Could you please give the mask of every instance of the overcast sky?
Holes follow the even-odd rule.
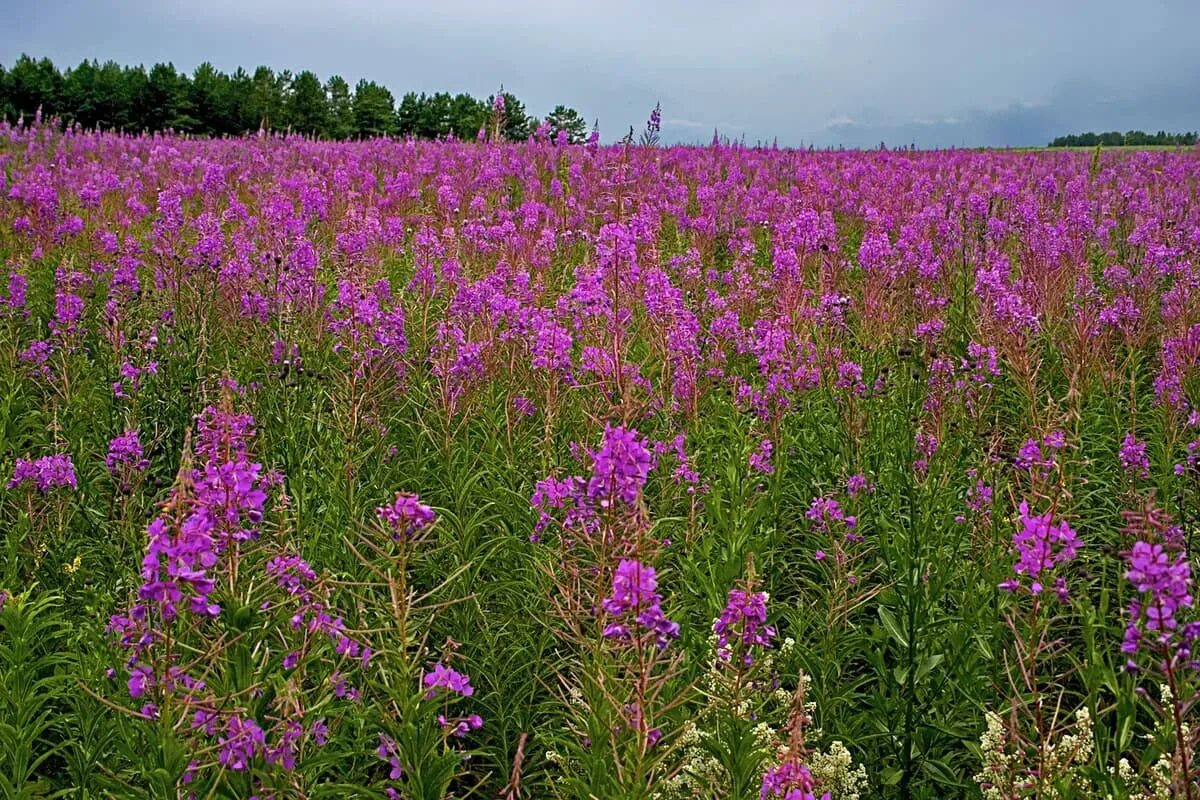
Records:
[[[665,140],[708,142],[713,132],[785,144],[850,145],[1041,145],[1058,134],[1088,130],[1195,130],[1200,127],[1200,0],[895,0],[674,0],[656,3],[645,0],[520,0],[456,2],[452,0],[199,0],[0,0],[0,61],[9,66],[22,52],[52,58],[61,68],[91,58],[137,64],[169,61],[188,71],[207,59],[223,70],[260,65],[378,81],[399,96],[408,91],[463,91],[485,97],[502,84],[541,116],[559,102],[577,108],[589,121],[598,118],[604,140],[621,137],[631,124],[640,132],[655,100],[662,103]]]

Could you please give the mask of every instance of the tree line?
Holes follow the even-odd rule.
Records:
[[[1163,131],[1148,133],[1138,130],[1123,133],[1115,131],[1100,133],[1091,132],[1059,136],[1049,143],[1049,147],[1137,146],[1191,146],[1200,142],[1200,137],[1196,132],[1170,133]]]
[[[582,143],[588,136],[587,124],[575,109],[558,104],[543,121],[529,114],[521,100],[504,90],[483,100],[464,93],[406,93],[397,103],[390,89],[374,81],[362,79],[353,87],[338,74],[323,81],[309,69],[295,73],[259,66],[251,73],[240,67],[229,75],[205,61],[189,75],[170,64],[156,63],[150,68],[90,60],[61,72],[49,58],[36,59],[24,53],[11,68],[0,65],[0,116],[12,121],[38,113],[61,118],[65,123],[128,132],[171,130],[209,136],[238,135],[264,130],[286,131],[330,139],[344,139],[384,135],[425,138],[475,138],[482,129],[511,141],[524,140],[543,124],[552,137],[563,131],[571,143]]]

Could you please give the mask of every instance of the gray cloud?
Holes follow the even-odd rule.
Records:
[[[975,2],[971,0],[845,0],[717,2],[713,0],[583,3],[542,0],[409,2],[282,0],[49,0],[37,3],[1,0],[0,60],[10,64],[21,52],[49,56],[62,66],[88,57],[149,64],[163,59],[189,70],[206,59],[225,70],[258,64],[382,81],[395,92],[448,90],[487,95],[502,83],[537,114],[565,102],[599,123],[606,140],[642,127],[655,101],[663,103],[665,140],[707,142],[714,126],[728,136],[790,144],[867,146],[914,143],[922,146],[1037,145],[1058,134],[1089,129],[1200,129],[1200,70],[1194,58],[1195,31],[1200,29],[1200,5],[1188,0],[1129,0]]]

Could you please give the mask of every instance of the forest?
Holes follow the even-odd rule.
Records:
[[[499,95],[503,95],[503,137],[511,142],[525,140],[544,122],[552,138],[564,131],[570,143],[583,143],[589,131],[584,118],[573,108],[558,104],[544,119],[529,113],[518,98],[502,89],[483,100],[463,92],[406,92],[397,103],[392,91],[374,80],[361,79],[353,86],[339,74],[324,81],[312,71],[291,72],[258,65],[252,73],[240,67],[228,75],[206,61],[189,74],[168,63],[156,63],[150,68],[89,60],[61,71],[49,58],[36,59],[24,53],[10,68],[0,64],[0,116],[12,121],[37,114],[56,116],[70,124],[121,132],[170,131],[211,136],[239,135],[268,129],[339,140],[386,135],[427,139],[474,139],[487,123]]]
[[[1196,132],[1170,133],[1161,130],[1155,134],[1137,130],[1125,132],[1111,131],[1097,134],[1093,132],[1060,136],[1050,142],[1048,147],[1084,147],[1105,146],[1119,147],[1170,146],[1191,146],[1200,142],[1200,136]]]

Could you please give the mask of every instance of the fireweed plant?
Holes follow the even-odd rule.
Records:
[[[0,127],[0,796],[108,797],[901,798],[1200,798],[1194,579],[1200,499],[1200,162],[1196,152],[818,152],[742,146],[664,147],[659,112],[627,143],[569,145],[541,129],[524,142],[507,142],[501,99],[475,141],[324,141],[274,134],[223,140],[88,131],[29,120]]]

